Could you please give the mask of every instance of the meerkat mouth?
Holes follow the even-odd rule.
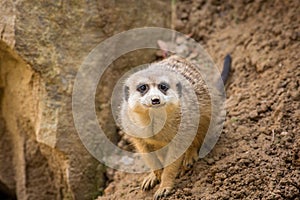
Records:
[[[143,104],[143,105],[148,108],[156,108],[154,109],[159,108],[163,107],[167,104],[165,103],[161,104],[151,105]]]

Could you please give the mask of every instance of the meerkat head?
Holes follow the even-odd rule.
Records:
[[[128,103],[129,108],[133,109],[137,106],[141,106],[145,109],[155,109],[162,108],[175,107],[179,105],[182,89],[181,84],[176,76],[175,72],[171,71],[154,64],[146,69],[137,72],[131,75],[127,80],[124,87],[124,98]]]

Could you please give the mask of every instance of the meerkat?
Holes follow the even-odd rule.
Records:
[[[151,189],[160,183],[158,190],[154,193],[154,200],[159,199],[168,195],[173,191],[175,179],[181,169],[186,170],[191,168],[193,164],[198,158],[198,153],[210,124],[211,116],[211,98],[207,86],[201,78],[201,75],[196,66],[184,59],[177,56],[172,56],[164,60],[152,64],[148,67],[129,76],[124,85],[124,99],[121,105],[121,109],[120,113],[121,119],[121,125],[125,132],[130,135],[130,140],[133,144],[138,152],[143,153],[153,152],[164,147],[174,138],[177,133],[181,117],[182,93],[185,92],[183,88],[182,81],[178,78],[178,74],[182,75],[194,90],[198,100],[200,117],[197,133],[187,150],[173,162],[166,167],[162,167],[162,164],[167,155],[145,156],[144,159],[146,164],[152,171],[144,180],[141,185],[142,190],[147,190]],[[221,77],[224,83],[227,79],[231,62],[230,56],[226,56]],[[143,132],[142,135],[147,137],[139,137],[137,132]],[[172,149],[166,153],[172,155]]]

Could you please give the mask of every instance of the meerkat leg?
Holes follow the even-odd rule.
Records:
[[[187,150],[184,155],[183,166],[183,168],[182,173],[186,173],[184,172],[192,168],[194,163],[199,159],[199,152],[200,148],[205,136],[208,129],[207,125],[209,125],[210,120],[209,120],[210,118],[206,116],[202,116],[202,118],[200,118],[200,122],[198,132],[192,144]]]
[[[154,199],[157,200],[161,198],[161,197],[165,197],[172,193],[172,189],[173,189],[176,176],[179,171],[181,164],[182,164],[183,156],[182,156],[176,160],[176,161],[164,168],[164,169],[161,176],[161,183],[158,190],[156,191],[154,195]]]
[[[183,168],[184,170],[188,170],[192,168],[193,164],[198,160],[198,147],[197,147],[193,145],[191,145],[185,153],[184,155],[183,164]]]
[[[143,190],[147,190],[151,189],[160,182],[161,178],[162,170],[162,165],[160,161],[157,156],[153,153],[148,153],[150,152],[147,144],[144,143],[140,141],[138,142],[134,142],[136,149],[137,147],[138,152],[144,153],[146,153],[142,156],[145,162],[145,164],[153,171],[146,177],[145,177],[142,183],[141,188]]]
[[[141,186],[142,190],[149,190],[151,189],[160,182],[161,178],[162,171],[163,171],[162,169],[158,169],[159,170],[154,170],[146,177],[144,179]],[[154,156],[150,156],[148,155],[143,157],[145,161],[147,166],[151,168],[149,169],[156,169],[158,168],[158,163],[159,163],[161,167],[161,165],[160,161]]]

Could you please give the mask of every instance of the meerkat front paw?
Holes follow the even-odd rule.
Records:
[[[155,193],[153,198],[154,200],[158,200],[164,197],[166,197],[172,193],[172,189],[174,188],[171,187],[161,187],[163,188],[159,188]]]
[[[183,161],[183,168],[185,171],[190,169],[192,168],[194,163],[199,159],[197,149],[189,149],[185,154]]]
[[[141,187],[143,191],[144,189],[144,191],[152,189],[153,187],[159,183],[159,179],[157,177],[154,173],[155,172],[151,172],[147,177],[145,177],[143,181]]]

